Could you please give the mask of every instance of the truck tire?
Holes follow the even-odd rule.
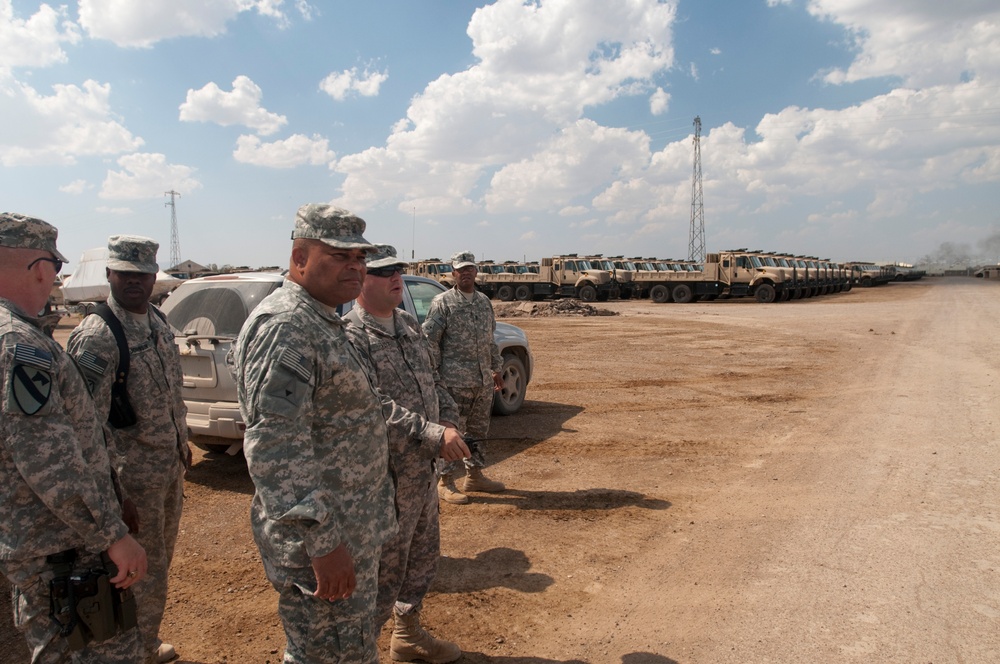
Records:
[[[776,291],[773,285],[768,283],[762,283],[755,290],[755,297],[758,303],[774,303],[776,299]]]
[[[512,286],[505,284],[498,287],[497,292],[497,296],[501,301],[508,302],[514,300],[514,290]]]
[[[673,289],[672,296],[673,301],[681,304],[685,304],[694,301],[694,295],[690,286],[686,284],[679,284]]]
[[[649,298],[656,303],[666,303],[670,301],[670,291],[668,287],[662,284],[657,284],[650,289]]]
[[[520,285],[516,287],[515,294],[515,299],[522,301],[528,301],[532,300],[532,291],[530,287],[526,285]]]
[[[526,371],[523,362],[515,355],[511,353],[503,355],[503,366],[501,371],[504,387],[495,394],[492,412],[497,415],[510,415],[519,410],[524,401],[527,382]]]
[[[585,284],[578,289],[578,298],[585,302],[594,302],[597,298],[597,290],[593,285]]]

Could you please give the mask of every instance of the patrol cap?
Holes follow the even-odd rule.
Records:
[[[362,234],[366,228],[366,221],[344,209],[326,204],[308,204],[300,207],[297,211],[292,239],[302,238],[319,240],[331,246],[346,249],[362,249],[370,252],[376,249]]]
[[[466,252],[456,252],[451,258],[453,270],[458,270],[464,267],[471,266],[478,267],[473,253],[465,251]]]
[[[147,237],[128,235],[114,235],[109,238],[108,243],[109,256],[107,265],[109,269],[117,271],[156,274],[159,268],[156,262],[156,254],[159,246],[157,242]]]
[[[58,232],[56,228],[47,222],[21,214],[9,212],[0,214],[0,246],[12,248],[20,248],[41,250],[51,252],[55,258],[65,263],[69,261],[56,249],[56,243]]]
[[[394,246],[386,244],[374,244],[376,251],[369,254],[366,260],[366,268],[373,269],[396,266],[406,267],[408,262],[397,258],[397,253]]]

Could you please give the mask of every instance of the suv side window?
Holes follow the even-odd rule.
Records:
[[[432,301],[435,296],[447,289],[439,284],[435,284],[423,282],[404,282],[407,289],[412,300],[414,308],[414,313],[419,323],[423,323],[429,310]]]

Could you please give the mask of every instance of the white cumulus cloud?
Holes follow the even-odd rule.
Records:
[[[164,191],[175,189],[186,193],[201,188],[202,184],[193,177],[194,169],[188,166],[169,164],[165,155],[154,153],[133,153],[119,158],[117,162],[121,170],[108,172],[99,194],[100,198],[108,200],[127,200],[157,198],[162,197]]]
[[[15,67],[46,67],[54,64],[66,62],[67,56],[62,47],[64,43],[74,44],[80,42],[80,35],[77,26],[69,20],[65,6],[54,9],[46,4],[40,5],[36,13],[25,19],[16,17],[11,0],[0,0],[0,76],[7,74]]]
[[[289,18],[284,8],[289,2],[281,0],[79,0],[79,23],[92,38],[108,40],[122,47],[149,48],[158,41],[183,36],[213,37],[225,32],[227,23],[243,12],[252,11],[275,20],[282,28],[288,24]],[[308,21],[312,8],[306,1],[298,0],[294,4],[298,12]]]
[[[291,168],[303,165],[320,165],[329,164],[335,160],[336,156],[329,148],[328,140],[318,136],[309,137],[297,134],[283,140],[265,143],[255,136],[244,135],[239,137],[233,156],[237,162],[273,168]]]
[[[76,195],[82,193],[91,187],[86,180],[81,179],[77,179],[58,188],[60,192]]]
[[[212,122],[223,126],[242,125],[254,130],[261,135],[269,135],[276,132],[288,122],[285,116],[272,113],[261,107],[262,91],[249,77],[241,75],[233,81],[231,93],[221,90],[214,82],[207,84],[199,90],[188,89],[185,103],[180,104],[179,120],[191,122]]]
[[[337,101],[342,101],[352,92],[364,97],[373,97],[378,95],[381,86],[388,78],[388,72],[369,71],[367,68],[359,75],[358,69],[355,67],[348,70],[332,73],[322,80],[319,87],[324,92]]]
[[[74,164],[79,156],[112,155],[135,150],[143,145],[143,140],[132,135],[112,114],[109,101],[112,86],[89,80],[80,87],[73,85],[54,85],[52,95],[46,96],[21,83],[14,83],[8,87],[5,94],[0,94],[0,164],[7,166],[35,164]]]

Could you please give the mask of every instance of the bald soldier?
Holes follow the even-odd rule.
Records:
[[[36,317],[48,299],[55,278],[66,259],[56,249],[57,229],[43,221],[12,212],[0,214],[0,374],[5,394],[0,406],[0,569],[13,587],[14,623],[27,640],[33,663],[141,664],[144,659],[139,632],[134,628],[119,631],[108,640],[87,642],[78,621],[63,613],[60,625],[50,619],[50,580],[104,567],[102,551],[118,569],[109,579],[118,588],[128,588],[145,576],[147,559],[141,546],[128,533],[116,492],[101,419],[97,415],[83,377],[69,356],[39,328]]]
[[[456,661],[463,653],[456,644],[430,635],[420,625],[420,616],[423,600],[436,574],[440,553],[439,511],[434,462],[440,455],[439,444],[427,445],[401,431],[389,429],[390,459],[396,475],[396,501],[399,531],[383,548],[380,565],[377,607],[379,627],[391,617],[395,621],[389,650],[394,661],[420,661],[439,664]],[[416,318],[397,307],[403,300],[403,270],[408,263],[397,258],[394,246],[380,244],[368,258],[366,279],[356,304],[346,316],[350,338],[374,372],[379,388],[399,404],[432,420],[451,425],[458,420],[457,406],[433,369],[429,345]]]
[[[139,625],[150,664],[166,662],[177,656],[174,646],[159,639],[159,631],[166,605],[168,574],[178,534],[182,507],[184,473],[191,460],[187,439],[186,410],[181,390],[183,380],[178,348],[164,315],[149,302],[159,268],[155,259],[159,244],[149,238],[130,235],[116,235],[109,237],[106,275],[112,290],[104,308],[87,316],[71,333],[66,349],[77,361],[89,383],[99,415],[109,417],[117,374],[127,361],[128,374],[122,387],[135,416],[134,422],[118,422],[112,417],[109,421],[114,451],[121,468],[120,478],[128,504],[134,505],[138,528],[135,536],[148,555],[148,576],[134,588],[139,608]],[[113,325],[121,332],[123,347],[119,348]]]
[[[297,210],[289,270],[284,285],[265,298],[251,313],[230,353],[245,427],[244,451],[255,490],[251,508],[251,525],[268,578],[279,593],[278,610],[286,635],[285,663],[378,663],[375,601],[380,548],[397,530],[388,447],[388,426],[400,427],[427,446],[438,444],[449,459],[458,459],[468,452],[458,433],[396,406],[376,389],[361,357],[351,344],[335,307],[358,297],[365,277],[365,257],[374,248],[363,236],[365,221],[344,209],[315,203]]]

